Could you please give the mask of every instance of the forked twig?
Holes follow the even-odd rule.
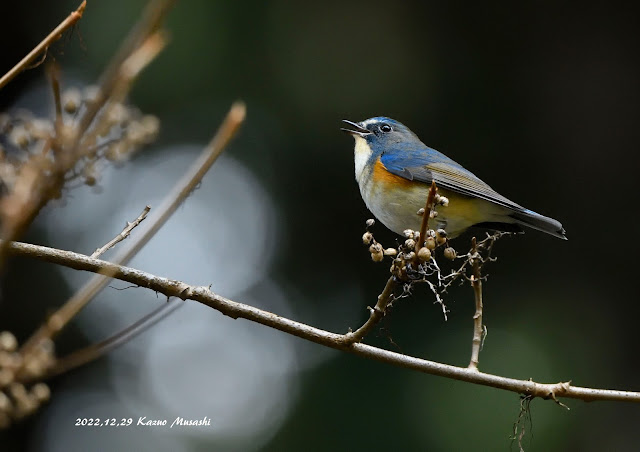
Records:
[[[108,250],[129,236],[132,230],[140,224],[147,216],[151,208],[148,204],[143,210],[141,214],[132,222],[127,222],[127,226],[116,236],[105,245],[95,250],[91,255],[91,257],[96,258],[102,255]]]
[[[347,344],[359,342],[366,336],[385,315],[387,306],[393,301],[393,292],[397,285],[396,278],[392,274],[389,278],[382,293],[378,296],[378,300],[376,304],[373,308],[369,307],[370,315],[366,322],[354,332],[348,332],[344,337]]]

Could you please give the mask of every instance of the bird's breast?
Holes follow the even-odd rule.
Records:
[[[430,186],[422,182],[409,180],[389,172],[378,158],[373,164],[369,165],[369,169],[362,172],[358,181],[361,193],[367,207],[383,224],[396,233],[401,234],[406,229],[419,230],[422,218],[417,212],[425,206]],[[450,199],[449,207],[438,207],[438,217],[431,221],[429,227],[434,228],[444,227],[452,238],[458,235],[471,225],[484,221],[490,221],[495,217],[500,214],[502,209],[483,200],[462,195],[439,188],[440,194]]]
[[[367,167],[373,152],[365,139],[357,135],[354,135],[355,143],[354,151],[355,171],[355,177],[360,185],[364,180],[369,178],[371,172],[371,168]]]
[[[367,207],[382,223],[395,232],[399,233],[408,228],[418,229],[421,219],[417,213],[420,205],[424,206],[429,187],[424,184],[409,180],[389,172],[378,158],[373,163],[369,163],[360,173],[356,172],[356,178],[359,184],[360,191]]]

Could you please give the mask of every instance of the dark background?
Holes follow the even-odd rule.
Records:
[[[265,273],[281,287],[296,309],[320,314],[296,319],[341,332],[362,323],[386,280],[388,264],[373,265],[360,241],[368,214],[353,177],[353,141],[339,132],[340,120],[386,115],[404,122],[427,144],[455,159],[515,202],[562,221],[569,240],[564,242],[534,231],[499,242],[485,289],[485,320],[489,333],[479,363],[484,372],[544,382],[571,381],[580,386],[639,391],[638,338],[637,240],[638,146],[640,139],[640,55],[637,11],[619,2],[401,2],[212,2],[180,1],[168,20],[171,44],[144,73],[132,92],[131,102],[162,120],[160,141],[133,159],[144,179],[145,161],[162,146],[206,142],[234,99],[246,101],[249,119],[227,154],[250,170],[272,202],[276,224],[274,256]],[[324,360],[297,373],[286,416],[250,446],[215,442],[214,434],[180,442],[183,450],[507,450],[520,399],[514,394],[417,373],[333,352]],[[637,450],[638,406],[623,403],[567,401],[569,412],[549,401],[535,400],[525,446],[529,450]],[[469,357],[473,308],[472,290],[464,286],[451,294],[449,321],[445,322],[426,291],[401,302],[370,342],[398,351],[388,340],[389,335],[403,352],[464,367]],[[83,21],[51,50],[68,79],[95,80],[142,8],[142,1],[89,2]],[[18,260],[7,275],[0,313],[0,328],[13,330],[21,339],[70,292],[49,266]],[[77,5],[69,1],[2,2],[0,73],[9,69]],[[9,432],[0,450],[67,450],[69,445],[110,448],[122,431],[111,431],[108,441],[75,443],[72,430],[51,442],[34,439],[46,421],[42,413]],[[25,92],[43,83],[43,69],[37,68],[23,74],[0,92],[0,108],[10,108]],[[52,382],[54,400],[57,385],[104,385],[106,360]],[[47,280],[45,294],[35,289],[19,298],[19,282]],[[39,220],[28,240],[60,246],[41,235],[47,221]],[[393,244],[395,236],[378,224],[373,231],[382,243]],[[246,291],[251,300],[266,296],[259,282]],[[171,431],[130,430],[129,435],[170,435]],[[70,348],[84,341],[79,333],[62,338]],[[102,194],[92,194],[96,203],[110,196],[111,187],[105,182]],[[359,297],[340,292],[340,287],[355,287]],[[304,354],[322,353],[319,346],[308,346]],[[344,321],[340,314],[347,308],[356,314]],[[332,292],[332,304],[322,301]],[[90,404],[83,416],[92,417]]]

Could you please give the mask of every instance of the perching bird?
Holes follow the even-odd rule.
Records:
[[[355,137],[355,175],[364,201],[369,210],[388,228],[401,235],[405,229],[419,230],[422,218],[418,213],[419,209],[424,208],[431,182],[435,181],[440,195],[449,198],[449,205],[438,209],[438,215],[434,220],[436,228],[444,228],[451,238],[459,235],[472,226],[485,227],[489,229],[507,231],[521,231],[520,226],[526,226],[566,240],[565,231],[560,222],[524,208],[501,195],[476,176],[451,159],[424,144],[411,130],[399,122],[385,117],[374,117],[359,123],[343,120],[355,129],[340,129]]]

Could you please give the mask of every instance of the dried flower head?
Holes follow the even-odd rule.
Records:
[[[142,114],[137,108],[118,102],[109,101],[98,112],[88,128],[79,133],[79,119],[89,106],[99,100],[100,94],[96,87],[88,86],[83,89],[71,88],[61,93],[61,115],[57,121],[51,118],[37,117],[26,110],[0,114],[0,197],[12,194],[19,179],[23,180],[23,190],[28,190],[31,196],[39,196],[43,198],[39,204],[44,205],[47,200],[60,197],[65,186],[74,186],[70,182],[78,181],[92,186],[98,183],[101,173],[108,161],[124,162],[139,149],[155,140],[159,131],[159,121],[155,116]],[[24,192],[16,199],[26,199]],[[19,210],[19,206],[11,207],[15,210]],[[5,211],[0,214],[11,215]]]
[[[55,362],[54,345],[50,339],[42,341],[34,346],[24,355],[16,351],[18,345],[14,335],[6,330],[0,333],[0,428],[7,428],[14,422],[34,413],[42,403],[48,402],[50,395],[50,390],[48,386],[38,380],[43,378]]]

